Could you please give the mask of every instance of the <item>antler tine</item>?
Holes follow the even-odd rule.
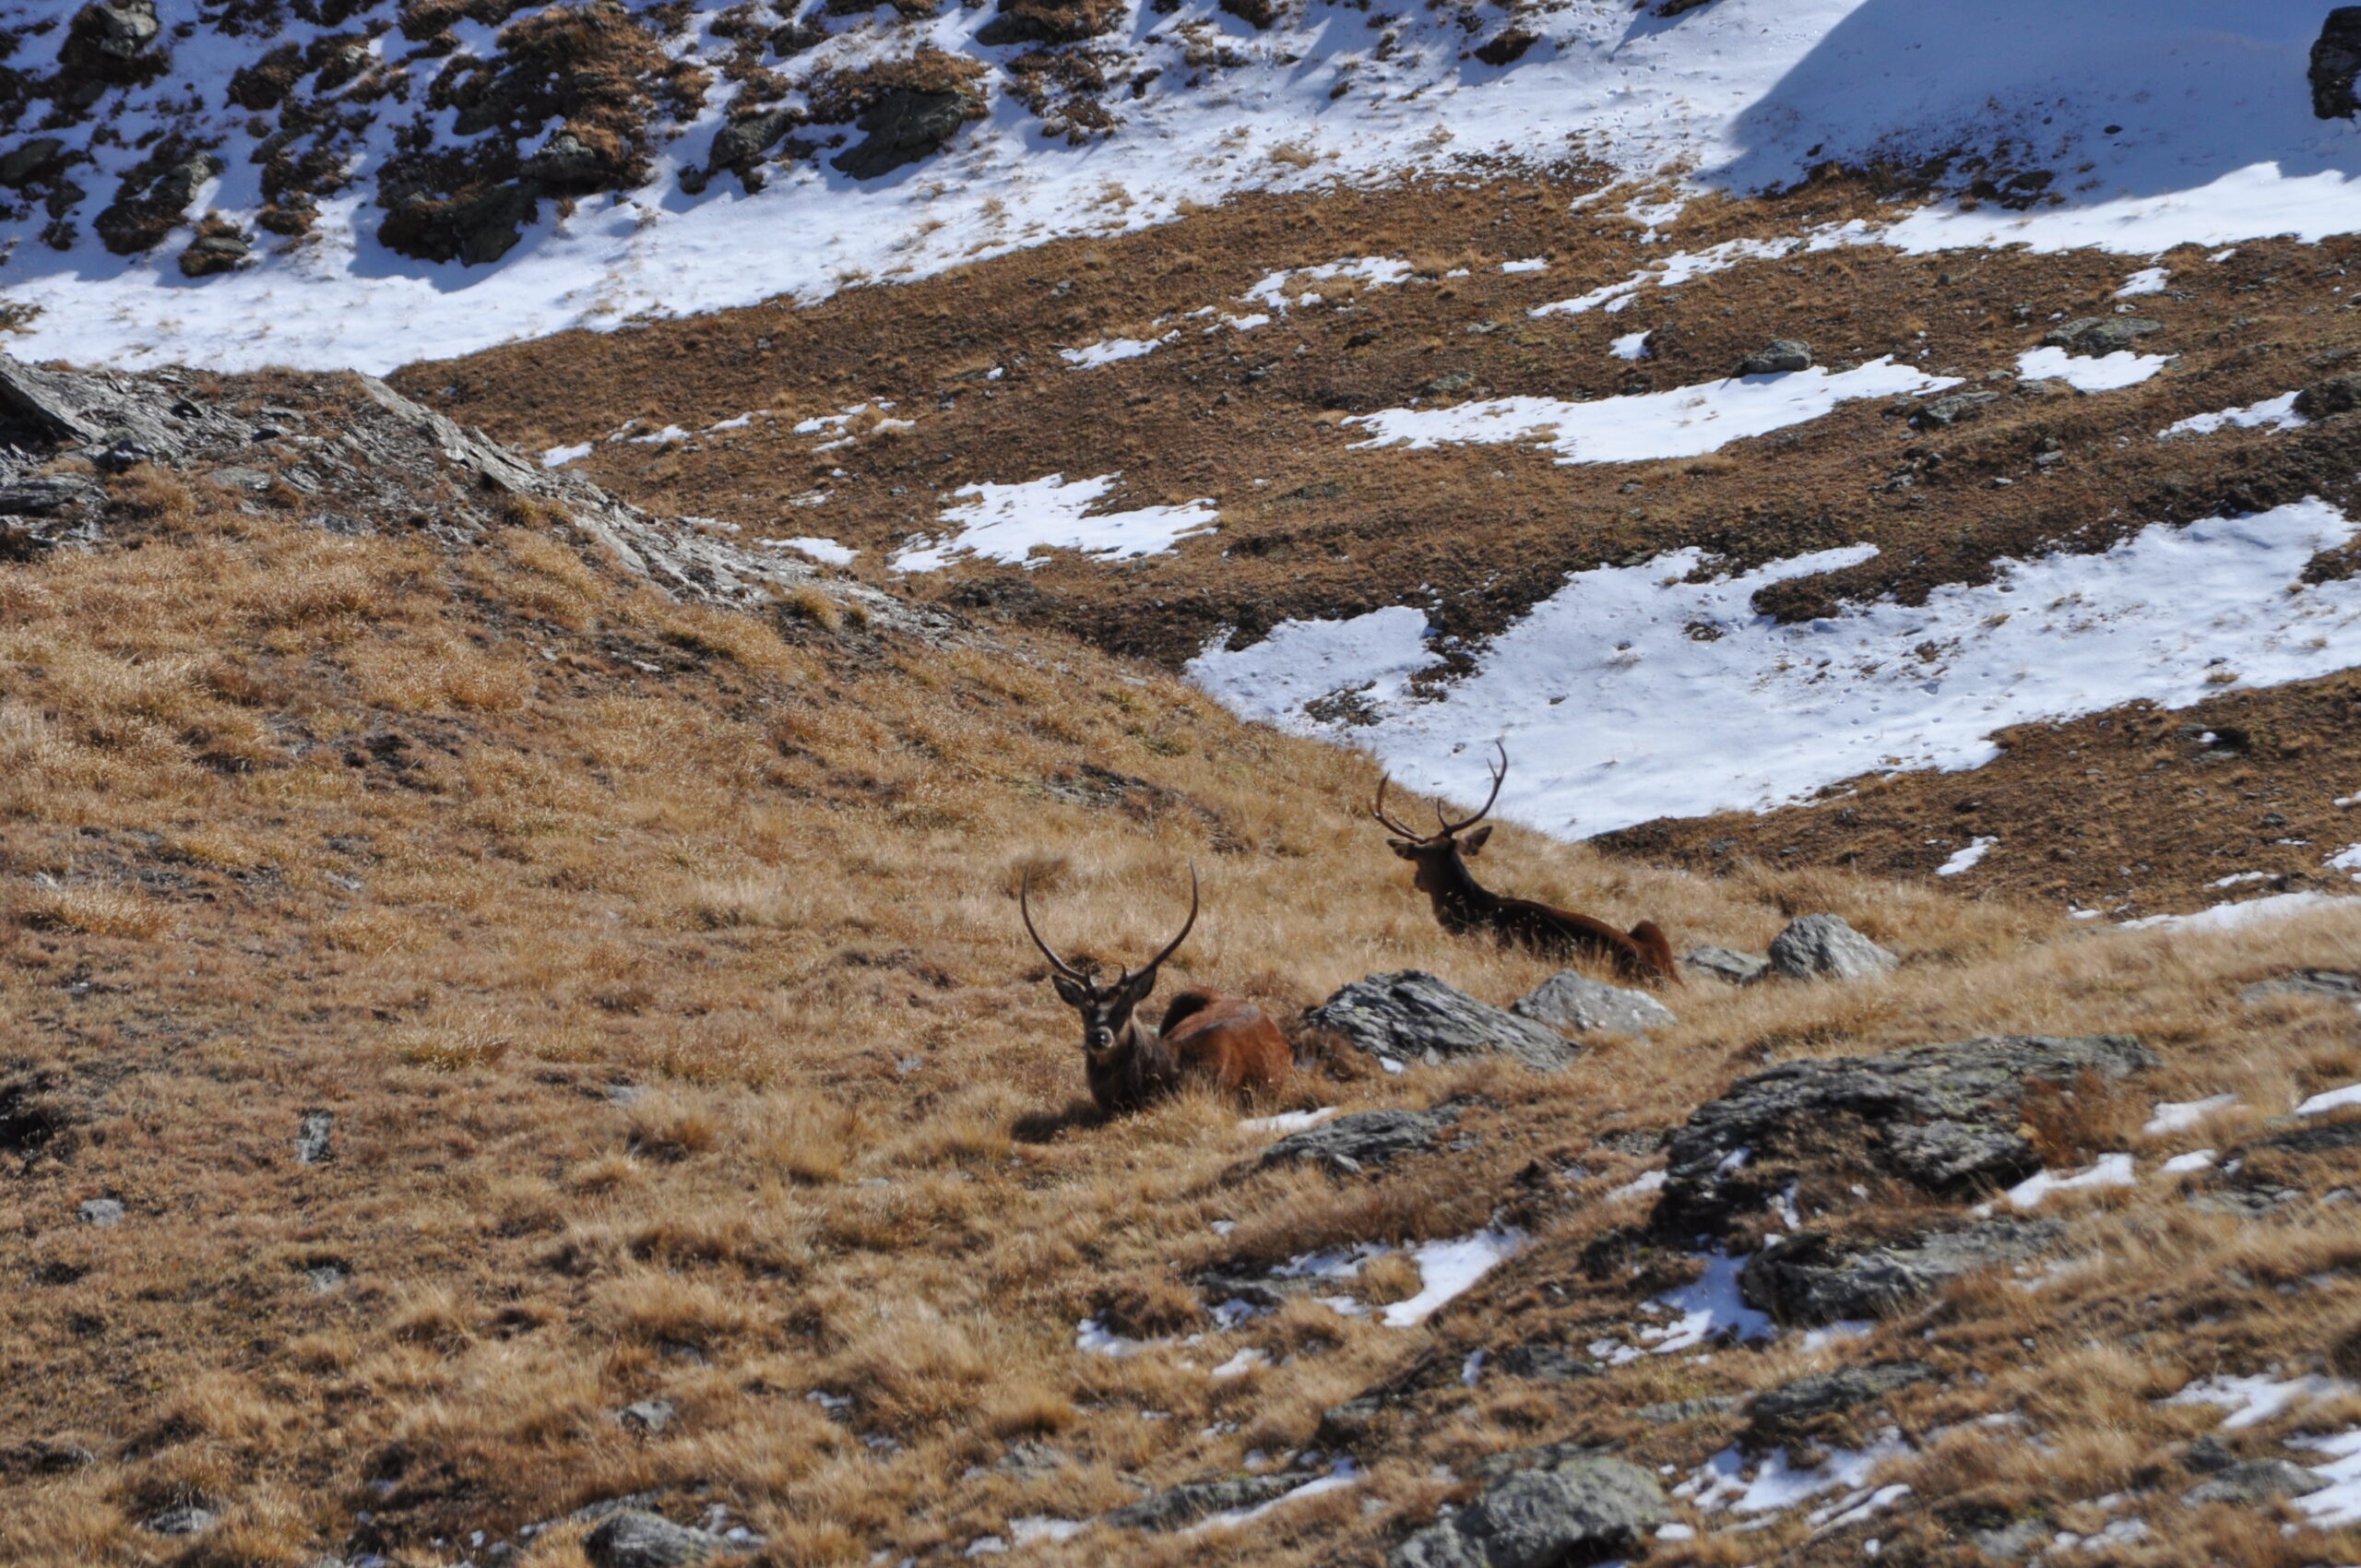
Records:
[[[1088,976],[1062,959],[1040,936],[1029,917],[1029,882],[1032,867],[1027,864],[1022,875],[1020,885],[1020,912],[1027,933],[1059,973],[1086,984],[1091,983]]]
[[[1180,947],[1190,932],[1199,911],[1199,886],[1197,872],[1192,860],[1191,865],[1192,908],[1186,921],[1180,931],[1162,951],[1137,973],[1143,975],[1153,974]]]
[[[1383,803],[1391,776],[1382,774],[1375,802],[1372,808],[1372,816],[1380,825],[1409,839],[1420,839],[1425,837],[1399,823],[1384,813]]]
[[[1499,752],[1499,765],[1491,769],[1492,778],[1491,790],[1482,807],[1471,816],[1455,823],[1446,823],[1442,831],[1444,836],[1454,834],[1481,821],[1489,812],[1496,801],[1505,778],[1508,763],[1504,744],[1496,739],[1496,746]],[[1442,820],[1441,808],[1438,804],[1438,818]]]

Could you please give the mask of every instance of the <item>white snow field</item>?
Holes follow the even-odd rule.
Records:
[[[40,243],[40,214],[1,227],[0,291],[42,312],[15,345],[29,357],[142,365],[350,367],[373,372],[558,331],[788,297],[809,303],[857,280],[907,279],[1062,236],[1136,231],[1238,191],[1370,184],[1504,156],[1544,163],[1586,155],[1643,181],[1678,165],[1683,188],[1748,190],[1797,178],[1811,164],[2009,144],[2017,163],[2061,171],[2055,208],[1898,212],[1880,237],[1910,250],[1983,246],[2096,247],[2143,257],[2177,244],[2361,229],[2361,133],[2311,118],[2303,71],[2323,7],[2207,0],[1727,0],[1673,18],[1581,0],[1547,0],[1517,17],[1539,40],[1508,66],[1482,65],[1451,16],[1409,7],[1382,58],[1373,17],[1313,0],[1261,33],[1205,0],[1186,0],[1168,17],[1141,5],[1103,42],[1133,71],[1162,70],[1138,100],[1115,95],[1116,131],[1083,148],[1055,140],[994,81],[989,113],[938,155],[867,184],[806,160],[750,196],[725,176],[694,198],[677,185],[679,169],[703,163],[736,89],[718,81],[638,191],[586,199],[566,218],[545,217],[499,265],[419,264],[378,244],[374,175],[411,109],[388,106],[364,141],[348,193],[325,202],[316,239],[239,272],[190,282],[171,267],[182,238],[130,261],[106,254],[83,224],[65,253]],[[205,26],[173,42],[174,68],[150,88],[111,90],[94,113],[111,135],[77,179],[103,194],[167,122],[218,146],[227,168],[192,204],[245,222],[263,205],[248,114],[220,102],[231,71],[273,43],[308,44],[328,30],[290,18],[267,39],[228,40]],[[908,53],[920,42],[995,62],[1023,52],[972,42],[992,10],[976,6],[909,26],[855,20],[797,62],[797,69],[848,67]],[[1191,78],[1192,28],[1244,63]],[[42,74],[65,30],[27,38],[11,65]],[[198,18],[198,0],[158,0],[166,34]],[[463,53],[491,53],[492,31],[463,19],[455,26]],[[51,13],[35,0],[0,5],[12,26]],[[723,6],[697,7],[700,52],[725,53],[706,32]],[[390,34],[367,44],[374,54],[407,47]],[[1669,221],[1677,199],[1645,216]]]
[[[891,557],[892,570],[908,573],[940,570],[958,556],[972,556],[1038,567],[1037,548],[1063,548],[1118,559],[1167,552],[1182,538],[1216,525],[1219,517],[1209,500],[1093,515],[1087,509],[1110,490],[1120,474],[1068,481],[1059,473],[1037,481],[1007,485],[986,483],[963,487],[955,494],[976,498],[943,510],[939,517],[952,530],[937,539],[914,542]]]
[[[1794,802],[1839,779],[1884,770],[1974,767],[1999,754],[1987,737],[2004,726],[2095,711],[2143,697],[2175,707],[2224,690],[2297,680],[2361,663],[2361,580],[2302,586],[2306,561],[2355,537],[2355,525],[2330,505],[2308,500],[2247,517],[2149,528],[2104,553],[2001,563],[1992,584],[1939,588],[1923,606],[1851,605],[1832,618],[1782,625],[1750,608],[1761,586],[1868,560],[1875,546],[1853,546],[1777,562],[1735,576],[1687,580],[1705,564],[1694,549],[1639,565],[1583,571],[1478,653],[1478,671],[1430,699],[1408,690],[1409,676],[1436,662],[1423,612],[1398,605],[1344,621],[1286,622],[1261,644],[1234,652],[1211,645],[1187,667],[1196,683],[1240,714],[1370,749],[1402,784],[1459,800],[1482,786],[1489,740],[1502,737],[1513,761],[1498,812],[1548,833],[1585,837],[1651,819]],[[1366,726],[1315,721],[1303,704],[1342,689],[1358,690],[1376,721]]]

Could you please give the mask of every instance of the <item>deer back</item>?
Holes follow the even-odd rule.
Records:
[[[1651,922],[1644,921],[1628,935],[1598,919],[1523,899],[1501,897],[1494,920],[1495,933],[1503,940],[1516,941],[1541,954],[1603,957],[1611,961],[1622,978],[1643,980],[1677,978],[1667,937]]]
[[[1177,994],[1167,1010],[1162,1036],[1180,1073],[1205,1078],[1226,1094],[1269,1092],[1277,1088],[1292,1068],[1292,1053],[1275,1024],[1252,1003],[1215,992],[1192,990]]]

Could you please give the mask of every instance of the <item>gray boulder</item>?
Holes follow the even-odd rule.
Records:
[[[61,172],[66,164],[66,145],[60,137],[38,137],[27,140],[0,158],[0,185],[16,190]]]
[[[1643,992],[1603,983],[1568,968],[1554,975],[1510,1006],[1513,1013],[1559,1028],[1585,1032],[1602,1030],[1638,1035],[1679,1023],[1676,1016],[1655,998]]]
[[[805,118],[800,110],[780,107],[732,121],[715,137],[705,172],[706,179],[726,170],[739,172],[742,181],[761,158],[777,145]]]
[[[1936,1369],[1921,1361],[1911,1360],[1868,1367],[1853,1367],[1797,1380],[1760,1396],[1750,1408],[1750,1436],[1758,1442],[1777,1441],[1818,1420],[1879,1400],[1896,1390],[1937,1378]]]
[[[2061,348],[2077,354],[2103,356],[2130,348],[2141,338],[2165,330],[2165,322],[2131,315],[2104,317],[2087,317],[2066,321],[2046,334],[2042,341],[2044,346]]]
[[[32,475],[0,484],[0,514],[53,517],[77,506],[102,500],[103,493],[98,482],[81,474],[69,474]]]
[[[2354,118],[2361,107],[2355,91],[2356,77],[2361,77],[2361,6],[2348,6],[2331,9],[2311,49],[2308,69],[2313,112],[2318,119]]]
[[[2279,996],[2317,997],[2343,1001],[2361,1007],[2361,973],[2322,968],[2305,968],[2245,987],[2240,993],[2241,1002],[2250,1004]]]
[[[1900,962],[1896,956],[1858,933],[1841,917],[1832,914],[1807,915],[1791,922],[1771,944],[1769,957],[1772,968],[1783,977],[1794,980],[1826,978],[1849,980],[1867,979],[1892,971]]]
[[[1745,357],[1739,364],[1738,373],[1741,376],[1792,373],[1810,368],[1813,362],[1812,351],[1809,344],[1794,339],[1775,339],[1761,350]]]
[[[95,0],[74,17],[72,33],[75,43],[85,44],[98,54],[113,62],[131,62],[156,40],[161,30],[154,0]]]
[[[219,1521],[219,1515],[203,1507],[188,1502],[169,1506],[141,1520],[138,1527],[152,1534],[168,1537],[185,1537],[199,1534],[213,1527]]]
[[[1373,976],[1343,988],[1307,1016],[1309,1023],[1340,1033],[1359,1050],[1410,1062],[1505,1051],[1538,1070],[1558,1070],[1571,1063],[1575,1050],[1553,1030],[1468,996],[1424,971],[1409,970]]]
[[[1257,1475],[1230,1477],[1182,1483],[1104,1515],[1102,1522],[1118,1527],[1158,1531],[1178,1530],[1215,1514],[1256,1506],[1317,1479],[1317,1471],[1295,1470]]]
[[[1726,1414],[1737,1408],[1744,1401],[1737,1396],[1707,1396],[1689,1399],[1652,1403],[1642,1407],[1631,1412],[1635,1419],[1651,1424],[1674,1425]]]
[[[1264,1168],[1300,1160],[1310,1160],[1346,1173],[1358,1173],[1370,1167],[1386,1164],[1401,1154],[1428,1149],[1443,1129],[1457,1120],[1457,1111],[1448,1106],[1423,1112],[1392,1109],[1352,1113],[1285,1136],[1265,1148],[1260,1162]]]
[[[98,1228],[112,1228],[120,1224],[125,1217],[125,1206],[118,1200],[111,1197],[97,1197],[82,1201],[77,1206],[77,1215],[78,1221]]]
[[[958,92],[924,92],[896,88],[884,94],[859,118],[858,125],[867,135],[863,142],[838,154],[832,161],[835,168],[857,180],[872,180],[934,153],[950,141],[965,123],[967,100]]]
[[[671,1401],[659,1398],[637,1402],[627,1406],[617,1412],[615,1419],[620,1425],[645,1437],[659,1435],[672,1421],[677,1410]]]
[[[1590,1560],[1622,1548],[1667,1517],[1663,1493],[1655,1477],[1628,1462],[1608,1457],[1584,1455],[1552,1468],[1525,1470],[1490,1486],[1457,1514],[1412,1536],[1389,1554],[1389,1568],[1557,1568],[1560,1563]]]
[[[2361,407],[2361,375],[2343,375],[2325,379],[2303,388],[2295,400],[2295,411],[2309,420],[2325,420]]]
[[[2299,1496],[2320,1491],[2331,1484],[2327,1476],[2281,1458],[2233,1462],[2182,1495],[2183,1503],[2191,1507],[2209,1503],[2223,1503],[2252,1507],[2284,1497]]]
[[[672,1523],[657,1514],[633,1509],[610,1514],[583,1538],[582,1552],[596,1568],[679,1568],[707,1562],[736,1549],[720,1536]]]
[[[2053,1246],[2065,1231],[2061,1221],[1994,1218],[1956,1229],[1927,1233],[1906,1242],[1850,1248],[1827,1236],[1808,1232],[1755,1254],[1739,1276],[1739,1293],[1748,1303],[1789,1324],[1807,1324],[1873,1319],[1890,1314],[1957,1278],[1980,1270],[2026,1261]]]
[[[1596,1369],[1587,1360],[1558,1345],[1541,1341],[1509,1346],[1497,1353],[1488,1363],[1506,1375],[1539,1382],[1570,1382],[1596,1375]]]
[[[2005,1184],[2030,1175],[2040,1164],[2033,1146],[2018,1131],[2028,1082],[2069,1083],[2086,1071],[2113,1081],[2155,1064],[2156,1058],[2130,1036],[2051,1037],[2010,1036],[1917,1047],[1867,1056],[1797,1060],[1747,1076],[1694,1112],[1670,1139],[1658,1225],[1714,1228],[1738,1212],[1761,1209],[1790,1182],[1807,1175],[1894,1177],[1938,1195]]]
[[[1768,957],[1706,944],[1692,950],[1681,959],[1682,967],[1733,985],[1747,985],[1762,978],[1771,969]]]
[[[1975,390],[1957,393],[1930,400],[1920,408],[1914,417],[1915,422],[1924,426],[1939,428],[1946,427],[1980,415],[1987,406],[2001,400],[2001,393],[1987,390]]]
[[[310,1110],[302,1113],[296,1144],[296,1158],[299,1165],[309,1166],[324,1163],[332,1158],[331,1136],[334,1121],[333,1113],[324,1110]]]

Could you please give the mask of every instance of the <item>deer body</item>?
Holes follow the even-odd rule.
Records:
[[[1415,865],[1414,885],[1430,897],[1439,924],[1453,936],[1489,932],[1501,944],[1521,945],[1544,956],[1599,957],[1610,961],[1623,979],[1679,983],[1668,939],[1653,921],[1642,921],[1628,933],[1595,918],[1491,891],[1477,882],[1465,860],[1479,853],[1490,832],[1489,825],[1476,827],[1496,799],[1507,766],[1504,747],[1489,797],[1476,815],[1453,824],[1438,813],[1439,833],[1419,836],[1383,814],[1385,783],[1382,780],[1373,816],[1399,837],[1387,841],[1395,853]]]
[[[1227,1095],[1263,1093],[1277,1088],[1293,1066],[1290,1050],[1275,1023],[1248,1000],[1198,988],[1178,993],[1166,1010],[1160,1028],[1136,1016],[1153,990],[1160,967],[1192,930],[1197,911],[1196,877],[1192,868],[1192,911],[1179,936],[1137,973],[1124,970],[1108,986],[1061,958],[1039,936],[1029,918],[1029,872],[1019,888],[1026,929],[1052,966],[1051,981],[1060,997],[1082,1016],[1086,1080],[1098,1110],[1109,1114],[1133,1111],[1177,1090],[1185,1081],[1204,1081]]]

